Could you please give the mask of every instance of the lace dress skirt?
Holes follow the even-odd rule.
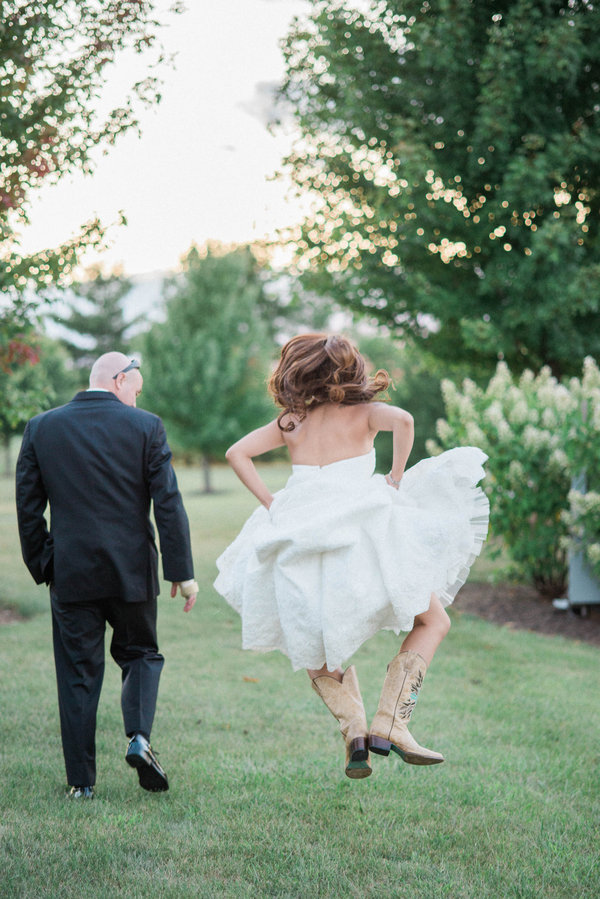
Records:
[[[487,535],[489,512],[488,498],[477,484],[484,476],[485,453],[475,447],[463,447],[423,460],[405,472],[398,491],[388,485],[383,475],[374,474],[375,451],[323,466],[295,465],[285,488],[277,493],[269,510],[261,506],[249,517],[238,536],[216,561],[219,571],[214,587],[242,617],[242,647],[262,651],[279,650],[289,657],[294,669],[327,667],[332,670],[341,665],[368,639],[381,629],[411,631],[415,616],[428,610],[432,592],[447,606],[464,583]]]

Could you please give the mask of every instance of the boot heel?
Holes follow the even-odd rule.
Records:
[[[369,749],[373,752],[384,756],[388,756],[392,745],[390,741],[376,735],[369,735]]]
[[[349,759],[353,762],[366,761],[368,758],[368,742],[366,737],[359,737],[351,740],[349,747]]]

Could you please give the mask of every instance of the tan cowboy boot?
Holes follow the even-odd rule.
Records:
[[[365,712],[354,666],[350,666],[344,673],[341,682],[331,675],[321,675],[312,679],[312,685],[339,723],[341,732],[345,739],[346,747],[345,773],[350,778],[356,779],[368,777],[372,772],[369,762],[368,741],[368,731]]]
[[[387,756],[391,749],[399,754],[406,763],[418,765],[429,765],[444,762],[444,757],[440,754],[420,746],[410,734],[407,725],[410,720],[427,668],[425,660],[415,651],[405,651],[399,653],[388,666],[377,712],[371,726],[369,737],[369,749],[375,753]]]

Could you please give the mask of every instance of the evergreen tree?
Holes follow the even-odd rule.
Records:
[[[74,287],[75,298],[62,302],[69,310],[63,315],[51,314],[49,318],[64,327],[71,334],[62,340],[77,368],[90,368],[97,357],[106,352],[117,350],[127,353],[130,345],[126,333],[141,320],[141,316],[131,320],[126,319],[123,301],[132,288],[132,282],[120,273],[103,274],[99,266],[90,272],[90,278]]]
[[[202,252],[192,248],[185,258],[183,274],[173,285],[173,292],[166,305],[166,321],[152,326],[145,338],[143,357],[144,388],[141,400],[144,406],[164,418],[174,447],[201,454],[205,473],[205,491],[211,492],[210,461],[216,457],[221,458],[226,448],[246,432],[267,422],[275,411],[267,396],[266,381],[272,345],[265,316],[268,305],[261,272],[249,248],[241,248],[223,255],[213,246]]]

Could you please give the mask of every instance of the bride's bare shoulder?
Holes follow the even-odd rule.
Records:
[[[386,403],[378,402],[368,403],[368,410],[369,420],[374,428],[383,429],[390,425],[401,424],[408,426],[413,424],[413,417],[409,412],[399,407]]]

